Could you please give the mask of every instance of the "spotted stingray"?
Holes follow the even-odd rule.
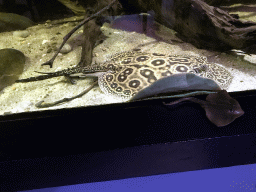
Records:
[[[214,80],[222,89],[227,89],[232,80],[232,75],[223,67],[217,64],[207,62],[207,57],[187,55],[169,55],[157,53],[147,53],[136,50],[124,52],[112,56],[109,61],[99,65],[93,65],[90,67],[76,67],[51,73],[44,73],[40,76],[17,80],[16,82],[23,82],[36,81],[59,76],[64,76],[69,77],[73,74],[82,73],[86,74],[91,73],[98,72],[98,83],[102,91],[106,94],[121,98],[128,100],[141,90],[147,87],[156,81],[167,76],[180,73],[193,73],[199,76]]]
[[[129,99],[141,90],[147,87],[159,79],[175,74],[182,73],[193,73],[197,75],[202,77],[211,79],[215,81],[222,89],[227,89],[230,84],[232,80],[232,75],[223,67],[219,65],[212,63],[207,62],[206,57],[199,56],[183,55],[168,55],[156,53],[147,53],[136,51],[132,51],[119,54],[112,57],[111,62],[116,65],[121,66],[121,70],[109,71],[102,74],[99,78],[98,82],[100,87],[103,92],[110,95],[124,98]]]

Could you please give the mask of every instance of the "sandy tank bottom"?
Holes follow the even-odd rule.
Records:
[[[100,63],[105,61],[112,55],[117,53],[131,50],[135,48],[139,48],[144,52],[151,52],[162,53],[170,55],[177,54],[187,54],[207,57],[209,62],[217,63],[228,69],[234,77],[232,82],[227,91],[230,92],[236,91],[251,90],[256,88],[256,66],[252,63],[256,60],[254,56],[232,54],[228,54],[198,49],[188,43],[183,42],[175,36],[175,32],[159,24],[159,30],[154,32],[164,40],[159,41],[144,34],[133,32],[129,32],[110,28],[108,24],[104,24],[101,29],[108,38],[94,49],[93,57],[93,62]],[[49,108],[39,108],[35,107],[36,103],[42,100],[46,102],[53,102],[61,99],[65,97],[71,97],[80,93],[90,86],[95,79],[89,78],[81,79],[77,79],[74,86],[64,77],[58,77],[45,80],[26,83],[16,83],[4,89],[0,92],[0,115],[15,113],[21,113],[27,111],[34,111],[51,109],[66,108],[94,105],[99,105],[122,102],[123,101],[104,94],[97,85],[88,93],[81,97]],[[51,69],[49,66],[41,66],[41,64],[49,60],[54,54],[56,49],[61,43],[64,36],[79,23],[77,22],[69,22],[55,25],[56,21],[50,21],[43,24],[39,24],[27,29],[30,35],[25,38],[14,36],[12,32],[8,32],[0,33],[0,49],[9,48],[13,48],[22,51],[26,57],[26,62],[24,71],[19,78],[26,78],[39,75],[33,71],[52,72],[62,70],[66,68],[75,66],[80,61],[82,38],[82,27],[75,33],[68,42],[72,50],[65,54],[59,54],[56,59]],[[76,20],[75,16],[67,20]]]

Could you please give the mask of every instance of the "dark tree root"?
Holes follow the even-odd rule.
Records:
[[[44,108],[51,107],[64,102],[70,101],[82,96],[90,91],[98,82],[99,81],[94,81],[90,87],[89,87],[85,90],[79,94],[75,96],[68,98],[64,98],[60,100],[50,103],[43,102],[45,101],[43,100],[35,104],[36,107],[40,108]]]
[[[76,31],[82,26],[91,20],[95,18],[101,14],[105,11],[109,9],[113,6],[113,4],[117,2],[117,0],[113,0],[110,4],[102,9],[96,13],[87,18],[86,18],[78,25],[67,34],[63,39],[63,41],[59,48],[56,52],[54,56],[48,61],[40,65],[44,66],[42,65],[49,65],[51,69],[53,65],[53,63],[54,61],[60,51],[67,41],[75,31]]]

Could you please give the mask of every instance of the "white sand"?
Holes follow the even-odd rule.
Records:
[[[165,39],[165,42],[161,42],[142,34],[111,29],[107,25],[103,25],[102,30],[108,37],[105,41],[94,49],[94,59],[97,63],[106,61],[109,56],[116,53],[130,50],[134,48],[140,48],[146,52],[153,52],[170,54],[183,54],[202,55],[207,57],[210,62],[218,63],[225,67],[231,72],[234,77],[233,81],[228,90],[229,92],[256,89],[256,66],[248,61],[244,61],[241,57],[199,49],[187,43],[179,43],[173,40],[181,41],[174,35],[174,31],[162,26],[158,35]],[[75,23],[67,23],[59,25],[53,26],[42,24],[27,29],[30,34],[27,38],[16,37],[12,35],[13,32],[0,33],[0,49],[7,48],[14,48],[23,52],[27,56],[25,71],[19,78],[26,78],[39,75],[33,71],[51,72],[61,70],[75,65],[80,61],[81,47],[81,37],[82,29],[79,29],[71,38],[68,42],[72,45],[73,50],[67,54],[59,55],[54,63],[53,68],[49,68],[49,66],[40,66],[54,55],[54,50],[48,53],[50,47],[58,47],[61,43],[63,38],[75,25]],[[26,111],[45,110],[48,108],[39,109],[35,107],[35,104],[43,99],[47,102],[51,102],[62,99],[64,97],[71,97],[78,94],[88,87],[94,81],[91,79],[78,79],[75,85],[70,84],[64,77],[59,77],[41,81],[26,83],[16,83],[6,88],[0,92],[0,115],[6,113],[17,113]],[[122,101],[105,95],[98,86],[82,97],[53,107],[47,109],[66,108],[82,106],[107,104],[120,102]]]

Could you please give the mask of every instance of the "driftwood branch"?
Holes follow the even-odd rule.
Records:
[[[115,13],[118,13],[119,9],[118,7],[115,7],[115,11],[110,9],[115,4],[117,4],[118,0],[104,0],[104,3],[103,3],[99,5],[98,6],[97,1],[87,1],[87,5],[91,5],[90,6],[86,8],[85,19],[65,36],[61,45],[53,57],[48,61],[40,65],[48,65],[52,68],[53,63],[58,54],[64,45],[74,32],[84,25],[84,29],[83,33],[85,34],[84,41],[83,49],[81,58],[80,65],[89,65],[91,64],[92,56],[92,51],[96,43],[100,38],[104,39],[104,36],[100,30],[100,27],[95,19],[96,18],[100,16],[103,12],[108,12],[104,14],[107,15]],[[100,9],[98,10],[100,11],[95,12],[95,7]]]
[[[96,19],[88,21],[92,18],[105,10],[103,16],[116,15],[120,14],[120,9],[128,14],[153,11],[155,15],[155,19],[162,24],[177,31],[180,37],[187,42],[189,42],[199,48],[212,49],[222,51],[227,51],[231,49],[245,49],[256,44],[256,23],[248,21],[241,21],[236,16],[228,14],[228,12],[216,7],[208,5],[207,2],[214,4],[219,4],[226,1],[224,0],[205,0],[206,2],[200,0],[118,0],[118,2],[109,0],[78,0],[80,4],[84,7],[86,19],[83,21],[85,38],[82,53],[82,57],[79,65],[82,66],[90,65],[92,58],[92,51],[96,44],[105,38],[100,29],[100,25]],[[52,65],[54,58],[43,65]],[[70,33],[64,39],[65,42],[72,33]],[[76,27],[72,32],[77,29]]]
[[[228,14],[228,12],[212,6],[210,6],[200,0],[187,0],[186,6],[179,3],[182,1],[178,1],[175,12],[176,19],[173,28],[175,30],[178,32],[190,42],[198,47],[203,48],[221,49],[226,50],[234,48],[237,49],[242,49],[255,44],[256,40],[256,23],[248,21],[242,21]],[[183,14],[186,12],[188,14]]]
[[[255,4],[255,0],[202,0],[205,2],[209,5],[216,6],[222,6],[236,4]]]
[[[144,0],[120,0],[123,6],[132,7],[136,6],[136,10],[140,10],[146,12],[152,10],[154,11],[156,20],[168,27],[173,29],[178,32],[180,37],[184,40],[191,43],[200,48],[204,48],[221,50],[242,49],[251,46],[256,43],[256,23],[248,21],[242,21],[231,15],[227,12],[216,7],[211,6],[201,0],[150,0],[152,1]]]

